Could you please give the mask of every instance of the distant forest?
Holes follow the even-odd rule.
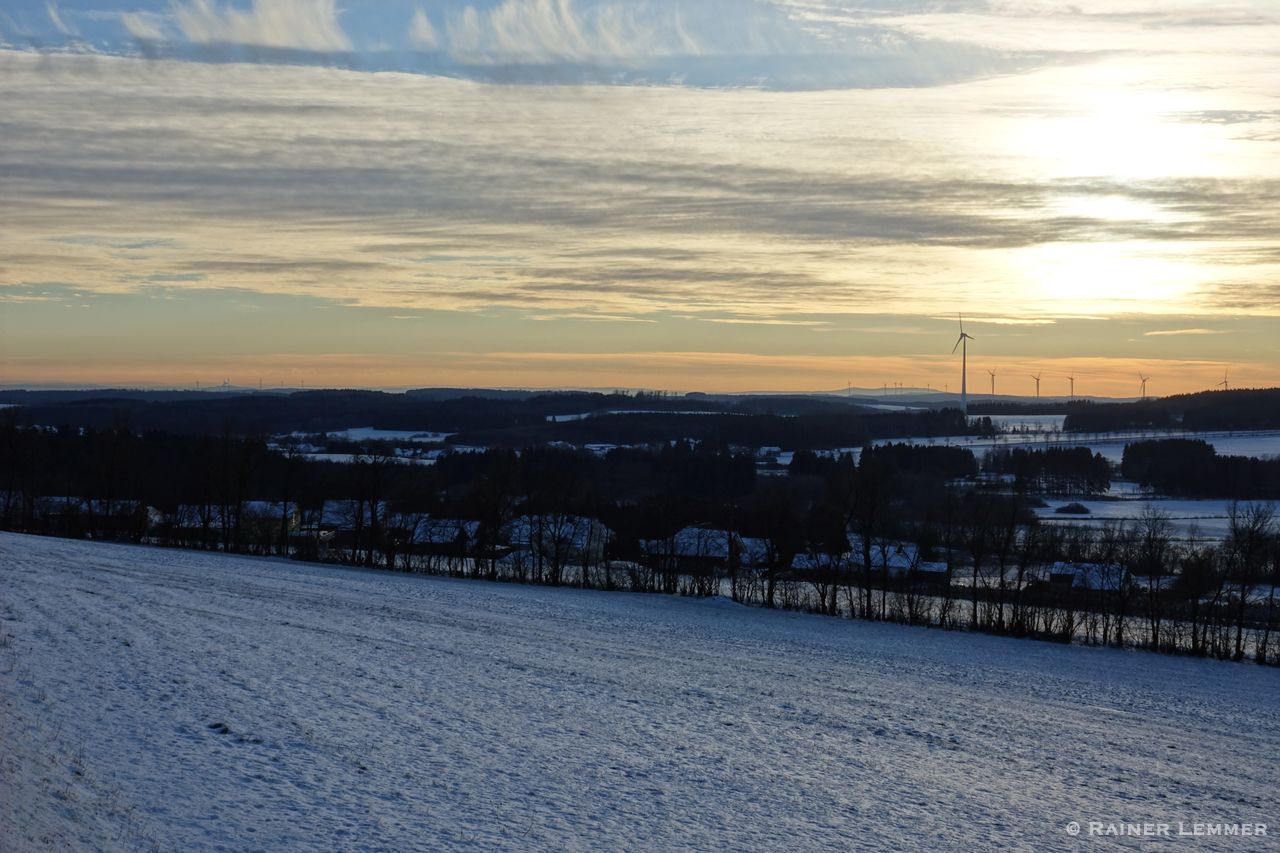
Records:
[[[1174,428],[1193,431],[1280,429],[1280,388],[1204,392],[1125,403],[1103,403],[1088,401],[1073,401],[1067,405],[1064,430],[1071,432],[1103,432],[1139,429],[1161,429]]]
[[[989,415],[1065,414],[1064,431],[1078,433],[1166,429],[1196,431],[1280,429],[1280,389],[1217,391],[1124,403],[1108,403],[1082,400],[1060,403],[971,402],[971,424],[956,409],[883,411],[874,400],[826,395],[726,395],[649,393],[539,392],[424,389],[402,393],[336,390],[244,393],[209,391],[0,391],[0,404],[14,405],[20,424],[101,428],[125,427],[140,432],[244,436],[335,431],[356,427],[450,433],[454,445],[519,447],[558,441],[574,444],[632,444],[684,439],[751,446],[776,446],[789,450],[853,447],[874,439],[993,433]]]
[[[1126,446],[1121,467],[1121,475],[1161,494],[1199,498],[1221,498],[1247,500],[1280,500],[1280,459],[1262,459],[1247,457],[1218,455],[1212,446],[1201,440],[1165,439],[1136,442]]]
[[[1109,490],[1111,482],[1111,466],[1101,454],[1094,453],[1085,447],[1062,448],[1054,447],[1041,450],[1014,447],[990,452],[984,462],[985,470],[998,474],[1014,476],[1014,488],[1023,492],[1082,496],[1103,494]]]
[[[213,392],[140,392],[101,397],[99,392],[0,392],[0,402],[20,404],[11,414],[20,424],[192,435],[262,436],[293,432],[314,433],[358,427],[450,433],[449,444],[516,448],[559,441],[574,444],[640,444],[682,439],[759,447],[776,446],[788,449],[855,447],[878,438],[955,435],[992,431],[989,421],[971,426],[957,410],[880,412],[840,398],[768,396],[719,399],[702,395],[563,393],[556,394],[446,397],[430,392],[310,391],[289,393],[236,395]]]

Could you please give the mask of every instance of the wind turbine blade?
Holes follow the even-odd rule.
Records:
[[[964,338],[963,334],[957,341],[951,352],[952,355],[959,347]]]

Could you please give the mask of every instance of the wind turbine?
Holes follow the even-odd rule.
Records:
[[[1070,374],[1067,378],[1068,378],[1070,385],[1070,397],[1074,400],[1074,381],[1075,379],[1074,374]]]
[[[961,395],[960,403],[962,414],[967,415],[967,341],[975,339],[964,331],[963,324],[962,315],[958,314],[960,328],[960,332],[955,346],[953,346],[952,355],[959,347],[962,352],[962,372]]]
[[[1036,374],[1031,376],[1036,384],[1036,396],[1038,400],[1040,396],[1040,389],[1041,373]]]
[[[1147,397],[1146,386],[1150,377],[1139,373],[1139,377],[1141,381],[1141,396],[1144,401]]]
[[[996,370],[990,370],[986,371],[989,373],[991,380],[991,395],[994,399],[995,393],[995,386]]]
[[[1224,377],[1222,381],[1214,387],[1221,387],[1225,390],[1229,390],[1228,371],[1224,371]]]

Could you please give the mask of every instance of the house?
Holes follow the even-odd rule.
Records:
[[[1042,571],[1050,586],[1065,589],[1087,590],[1111,592],[1119,591],[1132,584],[1132,578],[1127,569],[1117,564],[1073,563],[1059,561],[1045,567]]]
[[[225,547],[247,548],[265,553],[282,551],[286,540],[291,544],[302,523],[303,512],[295,502],[250,500],[224,506],[219,503],[179,504],[173,510],[159,514],[159,519],[154,528],[161,539],[190,546],[199,544],[209,546],[221,543]]]
[[[427,517],[414,530],[412,538],[412,548],[415,554],[431,557],[462,558],[470,553],[472,545],[478,537],[480,526],[480,521],[445,518]]]
[[[887,572],[889,578],[904,578],[920,563],[920,556],[916,545],[909,542],[890,540],[872,539],[870,551],[871,559],[870,571],[874,575],[882,575]],[[863,554],[860,537],[851,533],[849,539],[853,543],[852,554],[852,568],[860,573],[863,568]]]
[[[503,531],[505,540],[514,548],[524,549],[544,559],[579,564],[595,564],[603,559],[605,547],[611,537],[611,532],[603,523],[591,517],[558,513],[519,516],[508,524]]]
[[[641,549],[656,568],[681,574],[702,575],[728,569],[744,558],[744,540],[731,531],[697,526],[691,526],[679,530],[669,538],[640,540]],[[746,560],[764,562],[762,540],[749,540],[751,549],[745,553]]]
[[[737,559],[739,567],[748,568],[767,568],[771,558],[771,551],[769,543],[766,539],[758,537],[738,537],[738,550]]]

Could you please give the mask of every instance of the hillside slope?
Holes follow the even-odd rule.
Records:
[[[1280,673],[1267,669],[744,609],[725,602],[509,586],[348,570],[266,560],[0,535],[0,744],[0,836],[12,850],[253,849],[424,850],[468,846],[484,849],[1111,849],[1110,839],[1073,839],[1063,831],[1068,821],[1264,821],[1280,832],[1274,787],[1280,770]],[[1264,849],[1238,839],[1216,839],[1221,849]]]

